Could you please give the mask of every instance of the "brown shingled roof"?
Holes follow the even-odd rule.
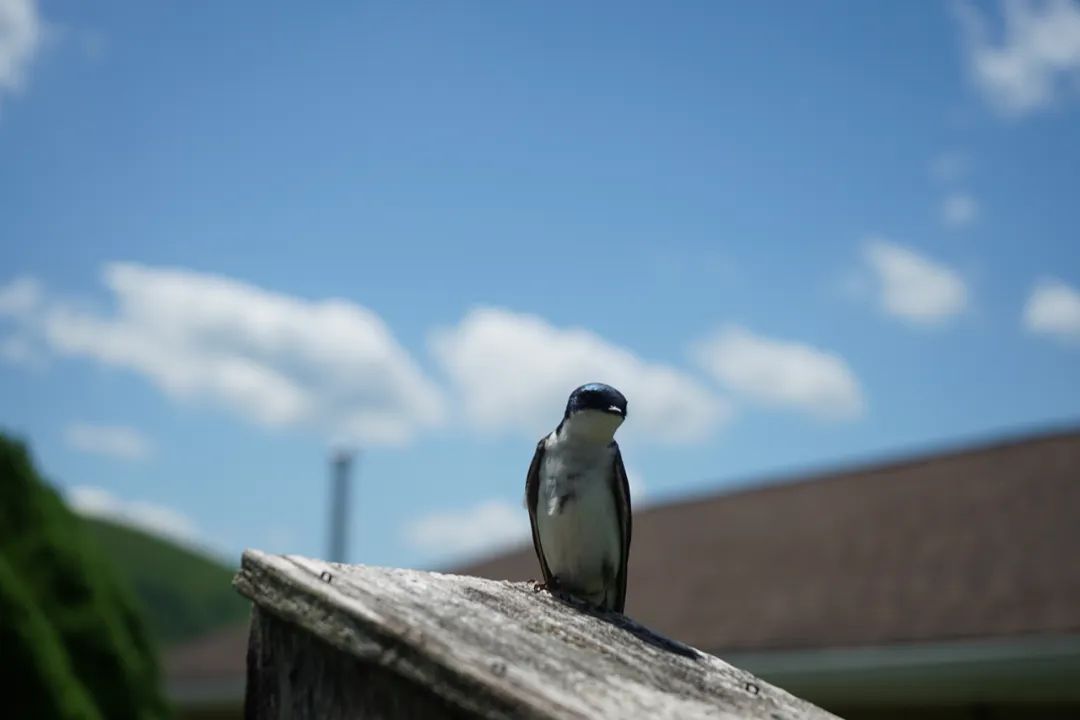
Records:
[[[652,508],[635,513],[626,614],[673,637],[711,651],[837,647],[1080,632],[1080,434],[1079,430],[788,482]],[[526,579],[540,576],[531,546],[453,571],[494,578]]]

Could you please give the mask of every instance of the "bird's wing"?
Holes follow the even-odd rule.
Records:
[[[551,574],[545,558],[540,538],[537,522],[538,499],[540,484],[540,471],[545,448],[545,438],[539,441],[528,471],[526,483],[526,503],[530,518],[532,537],[535,551],[540,563],[541,569],[545,583],[550,585],[552,581]]]
[[[611,478],[612,490],[618,512],[621,536],[621,552],[616,580],[617,595],[614,610],[621,613],[624,611],[627,581],[628,562],[632,530],[632,515],[631,500],[628,479],[619,448],[617,443],[613,443],[615,448],[614,461],[614,471]]]

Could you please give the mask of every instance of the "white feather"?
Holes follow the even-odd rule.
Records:
[[[562,432],[549,435],[545,441],[545,453],[539,472],[537,524],[545,559],[552,574],[558,577],[561,585],[593,603],[601,604],[614,588],[605,586],[603,568],[606,563],[615,572],[620,565],[621,539],[617,508],[610,484],[614,465],[614,451],[611,440],[622,419],[605,413],[582,411],[564,422]]]

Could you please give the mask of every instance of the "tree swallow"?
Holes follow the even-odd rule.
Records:
[[[563,419],[554,431],[539,441],[527,475],[526,502],[530,517],[533,542],[544,578],[543,588],[575,596],[605,610],[623,612],[625,603],[628,559],[631,536],[631,503],[627,476],[614,434],[626,417],[627,401],[619,391],[605,384],[593,383],[576,388],[569,397]]]

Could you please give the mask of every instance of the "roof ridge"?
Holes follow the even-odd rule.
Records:
[[[945,441],[936,447],[910,452],[901,450],[873,459],[854,460],[810,469],[783,471],[771,474],[764,474],[726,483],[727,487],[716,489],[714,480],[712,488],[667,500],[660,499],[641,510],[642,514],[650,512],[672,510],[692,504],[749,495],[776,492],[811,484],[845,480],[852,476],[878,473],[909,468],[949,459],[988,454],[1023,446],[1034,445],[1071,438],[1080,438],[1080,421],[1070,421],[1028,430],[1020,434],[1003,432],[978,439]]]

